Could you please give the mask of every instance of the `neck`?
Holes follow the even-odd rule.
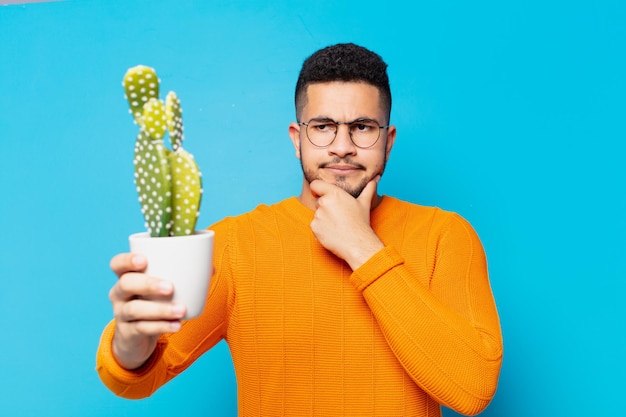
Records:
[[[303,184],[301,192],[299,196],[298,195],[298,200],[305,206],[310,209],[314,211],[316,210],[316,198],[310,189],[308,181],[305,179],[303,179]]]

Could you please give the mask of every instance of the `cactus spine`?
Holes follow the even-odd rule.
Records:
[[[182,111],[179,99],[172,90],[167,94],[165,103],[159,99],[159,80],[153,68],[140,65],[129,69],[123,79],[123,85],[130,108],[130,112],[140,129],[136,140],[134,153],[135,183],[145,221],[145,226],[152,237],[177,236],[191,235],[194,231],[199,213],[202,192],[201,174],[192,155],[182,147],[183,135]],[[169,131],[171,150],[164,145],[164,138]]]

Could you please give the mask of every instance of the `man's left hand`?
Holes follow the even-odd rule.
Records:
[[[366,185],[359,197],[355,198],[338,186],[320,180],[316,180],[310,183],[310,190],[317,196],[315,216],[311,224],[312,230],[319,242],[327,249],[347,262],[354,271],[385,246],[371,228],[370,219],[370,213],[373,203],[378,200],[377,185],[380,177],[378,175]]]

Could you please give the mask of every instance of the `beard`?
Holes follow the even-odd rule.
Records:
[[[371,180],[368,178],[364,178],[360,183],[355,186],[350,186],[346,181],[346,176],[336,176],[333,184],[344,190],[355,198],[358,198],[361,193],[367,184]],[[315,180],[321,180],[323,179],[312,170],[307,170],[302,166],[303,173],[306,180],[309,184]]]
[[[356,185],[352,186],[348,184],[346,176],[336,175],[333,184],[347,192],[355,198],[359,197],[363,190],[369,182],[373,178],[377,175],[382,175],[385,169],[386,161],[383,161],[383,165],[379,172],[375,173],[372,177],[365,177]],[[362,164],[354,163],[349,157],[343,158],[335,157],[330,161],[319,165],[318,168],[321,169],[329,165],[341,163],[349,164],[361,169],[365,170],[365,168]],[[315,180],[323,180],[315,170],[305,168],[301,157],[300,162],[303,174],[306,180],[309,184]]]

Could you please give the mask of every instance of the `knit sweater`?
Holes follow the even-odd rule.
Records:
[[[224,219],[209,228],[215,231],[213,276],[205,309],[200,317],[184,322],[180,331],[162,336],[152,357],[140,370],[128,371],[118,365],[111,352],[114,321],[104,329],[97,355],[97,369],[103,382],[116,394],[128,398],[144,398],[192,364],[197,358],[224,338],[229,345],[237,378],[239,415],[246,416],[441,416],[440,403],[466,415],[483,411],[495,393],[502,357],[502,342],[498,316],[490,287],[483,248],[473,228],[459,215],[439,209],[415,205],[386,196],[371,214],[371,226],[386,246],[355,271],[317,242],[310,226],[314,213],[293,197],[271,206],[261,205],[250,213]]]

